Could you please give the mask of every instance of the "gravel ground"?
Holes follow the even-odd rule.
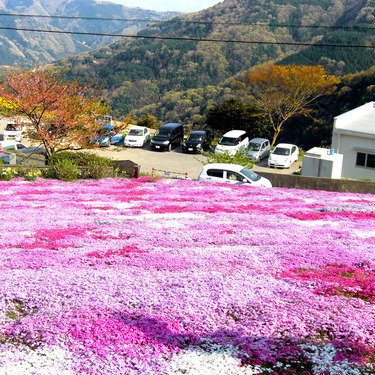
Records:
[[[203,166],[201,162],[207,159],[205,155],[195,154],[196,155],[182,153],[181,146],[169,152],[151,151],[148,144],[143,148],[126,148],[114,146],[97,150],[94,151],[102,156],[108,157],[115,160],[130,160],[140,165],[140,169],[141,173],[146,173],[151,174],[153,168],[155,168],[155,173],[162,176],[167,172],[178,172],[178,176],[184,176],[187,172],[190,179],[197,179]],[[253,170],[261,175],[263,171],[269,173],[291,174],[299,169],[303,162],[295,162],[290,169],[276,169],[267,167],[267,158],[262,160],[259,164],[253,166]]]
[[[140,172],[144,174],[151,174],[154,167],[155,174],[161,176],[169,175],[184,178],[187,172],[189,179],[197,179],[203,166],[202,161],[206,161],[206,156],[198,154],[186,154],[182,152],[181,147],[176,148],[170,152],[151,151],[148,143],[144,148],[126,148],[119,146],[112,146],[105,148],[101,148],[90,152],[94,152],[101,156],[107,157],[116,160],[130,160],[140,165]],[[301,168],[302,162],[294,163],[290,169],[270,169],[267,165],[267,159],[263,159],[258,165],[254,165],[253,170],[261,175],[262,172],[273,173],[291,174]],[[3,140],[3,132],[7,119],[2,118],[0,121],[0,139]],[[27,139],[22,142],[28,144]]]

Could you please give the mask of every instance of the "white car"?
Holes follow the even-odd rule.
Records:
[[[10,123],[7,123],[4,129],[4,136],[3,134],[4,141],[14,141],[21,142],[23,138],[23,135],[25,131],[25,126],[23,125],[17,124],[13,122],[8,122]]]
[[[268,166],[278,168],[290,168],[292,164],[298,160],[299,153],[299,149],[296,145],[284,143],[279,143],[271,153],[268,159]]]
[[[25,154],[45,154],[45,148],[41,146],[36,146],[28,147],[22,143],[18,142],[10,141],[2,141],[4,142],[0,142],[4,151],[17,152]]]
[[[140,126],[133,126],[125,137],[124,140],[124,146],[131,147],[143,147],[150,139],[150,133],[148,128]]]
[[[255,186],[271,188],[272,186],[271,182],[267,179],[258,175],[254,172],[240,165],[235,164],[219,163],[212,163],[204,166],[198,177],[198,181],[205,181],[227,183],[239,185],[245,184],[249,184]]]
[[[224,134],[222,138],[219,141],[215,149],[215,154],[223,154],[227,152],[231,155],[235,155],[237,152],[245,150],[248,147],[249,139],[245,131],[241,130],[233,130]]]

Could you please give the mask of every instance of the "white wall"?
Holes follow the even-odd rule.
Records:
[[[334,131],[332,139],[332,148],[334,148],[336,152],[343,154],[343,158],[342,177],[356,179],[370,179],[375,181],[375,169],[356,166],[357,152],[374,153],[375,155],[375,139],[356,136],[348,134],[341,134]]]

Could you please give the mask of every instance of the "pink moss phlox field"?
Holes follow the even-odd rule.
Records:
[[[269,189],[189,181],[141,178],[137,179],[109,179],[68,183],[41,179],[31,183],[18,179],[0,183],[0,284],[0,346],[0,373],[11,374],[261,374],[287,375],[346,374],[375,374],[375,195],[356,194],[276,188]]]

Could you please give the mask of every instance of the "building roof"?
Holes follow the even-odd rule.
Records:
[[[366,134],[374,136],[375,134],[375,101],[372,101],[345,113],[338,116],[334,118],[334,127],[333,132],[340,133],[355,133]]]

